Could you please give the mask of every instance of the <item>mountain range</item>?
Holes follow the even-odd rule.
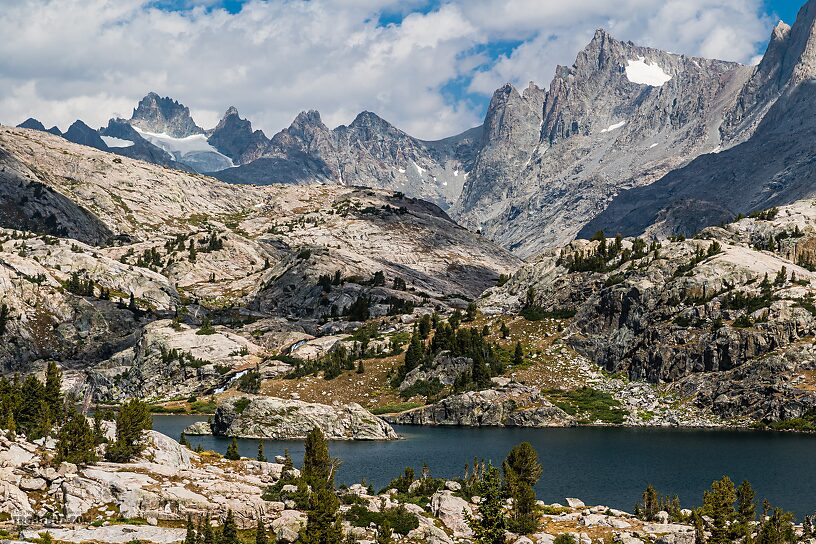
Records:
[[[289,127],[269,138],[231,106],[214,129],[199,128],[183,104],[151,92],[139,102],[130,119],[113,119],[98,131],[77,120],[63,135],[56,127],[47,130],[74,142],[153,163],[211,175],[229,183],[314,183],[367,186],[395,191],[436,203],[467,228],[480,232],[523,258],[601,229],[611,234],[691,234],[706,226],[729,220],[735,216],[807,197],[814,155],[809,142],[814,131],[811,84],[816,74],[815,0],[803,6],[793,27],[781,22],[773,29],[767,50],[757,67],[681,55],[620,41],[600,29],[570,67],[560,66],[546,90],[533,83],[521,91],[508,83],[493,94],[483,125],[440,141],[423,141],[408,135],[372,112],[361,112],[350,124],[328,129],[316,111],[301,112]],[[41,122],[29,119],[19,126],[46,131]]]

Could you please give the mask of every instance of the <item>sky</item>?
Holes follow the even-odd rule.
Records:
[[[211,129],[231,104],[269,136],[287,126],[301,110],[317,109],[329,127],[350,123],[361,110],[373,111],[411,135],[426,139],[444,138],[480,124],[493,91],[507,82],[523,88],[531,81],[546,89],[558,64],[571,65],[577,53],[589,42],[596,28],[604,27],[616,38],[679,53],[750,63],[757,62],[778,19],[792,23],[803,0],[0,0],[0,123],[17,124],[32,116],[64,130],[78,117],[93,127],[104,126],[112,116],[129,117],[138,100],[150,91],[172,97],[189,106],[198,125]]]

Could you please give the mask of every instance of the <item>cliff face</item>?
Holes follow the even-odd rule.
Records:
[[[611,372],[625,372],[632,379],[674,383],[677,390],[696,397],[698,402],[725,417],[743,416],[770,421],[799,417],[816,406],[816,398],[810,390],[809,377],[813,365],[806,339],[816,331],[816,318],[811,310],[814,273],[794,263],[812,263],[815,218],[810,200],[781,209],[773,218],[760,217],[702,231],[701,240],[663,241],[660,247],[635,247],[623,240],[621,249],[607,252],[605,264],[588,264],[587,258],[599,259],[600,242],[577,241],[544,255],[522,269],[506,286],[489,291],[483,303],[485,310],[521,308],[529,288],[534,289],[536,304],[547,310],[568,309],[576,313],[570,327],[569,342],[575,349]]]
[[[520,255],[529,257],[547,247],[568,241],[621,190],[651,183],[673,169],[720,145],[719,123],[730,100],[750,75],[751,69],[731,63],[680,56],[616,40],[600,29],[572,66],[558,68],[546,94],[532,85],[522,95],[508,86],[494,95],[486,118],[484,144],[458,202],[452,211],[453,217],[474,229],[478,229]]]

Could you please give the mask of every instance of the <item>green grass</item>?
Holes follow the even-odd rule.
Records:
[[[216,402],[211,400],[209,401],[198,400],[190,404],[190,412],[197,414],[211,414],[215,412],[217,407]]]
[[[623,424],[625,413],[619,401],[607,393],[596,390],[590,387],[584,387],[570,391],[566,391],[555,389],[544,391],[545,396],[554,404],[569,414],[575,416],[579,423],[587,424],[599,421],[610,424]]]
[[[403,399],[408,399],[416,396],[433,397],[438,394],[444,389],[444,385],[440,382],[438,378],[429,381],[423,380],[419,380],[399,393]]]

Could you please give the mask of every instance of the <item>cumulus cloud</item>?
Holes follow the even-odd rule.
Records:
[[[425,138],[444,137],[480,123],[483,106],[449,91],[452,80],[471,93],[487,96],[507,80],[522,86],[532,80],[546,87],[556,64],[570,64],[598,26],[606,27],[617,37],[678,52],[751,62],[770,30],[770,23],[761,13],[761,0],[470,0],[452,0],[431,4],[426,0],[250,0],[235,14],[219,9],[217,0],[0,0],[0,122],[17,123],[32,115],[64,129],[77,117],[100,127],[114,114],[128,117],[137,100],[150,89],[188,104],[199,124],[211,128],[229,105],[234,105],[269,135],[287,125],[300,109],[319,109],[328,126],[350,122],[358,111],[372,110],[413,135]],[[483,46],[504,40],[521,41],[520,45],[498,59],[485,56]],[[394,23],[381,24],[382,14],[397,15]]]

